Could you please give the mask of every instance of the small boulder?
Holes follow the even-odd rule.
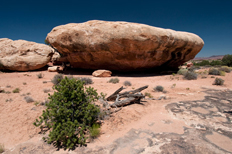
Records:
[[[187,64],[187,68],[189,68],[193,66],[193,64],[194,63],[190,62],[188,63]]]
[[[59,66],[51,66],[53,67],[48,67],[48,72],[58,72],[59,68]]]
[[[95,71],[91,74],[95,77],[110,77],[112,73],[111,71],[107,70],[97,70]]]

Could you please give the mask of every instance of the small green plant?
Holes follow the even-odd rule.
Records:
[[[145,93],[144,95],[150,98],[154,98],[153,97],[150,93],[146,92]]]
[[[220,78],[216,78],[214,81],[213,85],[223,85],[224,84],[224,80]]]
[[[23,82],[23,85],[27,85],[27,83],[25,82]]]
[[[124,81],[123,85],[124,83],[124,86],[131,86],[132,85],[130,81]]]
[[[34,104],[36,106],[40,104],[37,100]]]
[[[188,69],[181,69],[176,73],[180,75],[185,75],[187,73]]]
[[[0,144],[0,153],[2,153],[6,150],[5,149],[3,144]]]
[[[11,99],[6,99],[5,102],[10,102],[14,101],[10,98]]]
[[[184,75],[184,77],[185,79],[190,80],[196,80],[197,78],[197,74],[193,72],[189,71]]]
[[[44,77],[44,74],[40,73],[38,74],[37,75],[37,76],[39,79]]]
[[[102,92],[101,91],[100,96],[104,101],[106,98],[107,94]]]
[[[109,81],[109,83],[113,83],[114,84],[119,83],[119,79],[117,78],[111,78]]]
[[[177,74],[173,73],[171,74],[174,76]]]
[[[186,90],[190,90],[190,88],[186,88]]]
[[[176,84],[174,84],[170,87],[173,88],[177,87],[176,86]]]
[[[9,91],[4,92],[7,94],[8,94],[12,93]]]
[[[16,88],[11,92],[15,93],[19,93],[20,91],[20,89],[18,88]]]
[[[56,74],[51,81],[54,85],[56,85],[60,83],[63,78],[63,75],[61,74]]]
[[[220,71],[218,69],[214,68],[210,68],[209,71],[209,75],[220,75]]]
[[[29,103],[34,102],[34,99],[33,98],[29,96],[25,96],[24,98],[28,104]]]
[[[90,136],[92,139],[97,138],[100,134],[100,125],[98,124],[93,124],[93,125],[90,129]]]
[[[97,118],[100,112],[100,108],[93,104],[94,100],[95,102],[99,97],[97,91],[90,87],[84,87],[84,83],[80,80],[73,79],[69,79],[66,77],[61,80],[58,84],[54,86],[54,95],[47,94],[49,95],[49,103],[45,104],[47,108],[43,112],[43,113],[33,124],[38,127],[40,126],[41,130],[45,130],[42,128],[48,128],[49,132],[48,137],[44,138],[44,139],[48,144],[52,144],[59,148],[70,149],[74,149],[78,144],[82,145],[86,145],[87,134],[93,127],[97,120]]]
[[[163,92],[164,89],[163,86],[155,86],[157,87],[153,88],[154,90],[159,92]]]

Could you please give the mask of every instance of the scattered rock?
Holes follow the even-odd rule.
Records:
[[[201,50],[204,44],[203,40],[198,36],[192,33],[184,32],[180,32],[168,29],[164,29],[150,26],[143,24],[124,22],[111,22],[94,20],[83,23],[72,23],[55,27],[47,36],[46,40],[64,56],[70,63],[73,67],[89,69],[99,69],[120,70],[120,71],[145,69],[157,67],[166,67],[177,68],[182,64],[194,58],[197,53]]]
[[[58,72],[59,66],[51,66],[53,67],[48,67],[48,72]]]
[[[95,77],[110,77],[112,73],[111,71],[107,70],[97,70],[95,71],[91,74]]]
[[[0,69],[6,69],[16,71],[24,71],[35,70],[43,67],[49,62],[51,58],[54,53],[54,49],[44,44],[40,44],[23,40],[18,40],[14,41],[6,38],[2,38],[1,40],[0,38]]]

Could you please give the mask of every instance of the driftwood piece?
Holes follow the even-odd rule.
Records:
[[[118,96],[124,97],[128,95],[129,94],[134,94],[138,92],[140,92],[145,89],[148,88],[148,85],[141,87],[137,89],[125,92],[120,94],[119,93],[119,92],[123,90],[123,87],[120,88],[107,98],[107,101],[115,101],[117,97],[118,94],[120,95]]]

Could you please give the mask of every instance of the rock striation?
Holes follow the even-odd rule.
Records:
[[[198,36],[192,33],[175,31],[170,29],[166,29],[154,27],[143,24],[124,22],[111,22],[105,21],[94,20],[83,23],[72,23],[55,27],[47,36],[46,40],[64,56],[70,63],[74,67],[92,69],[128,70],[135,70],[160,67],[165,67],[176,68],[182,64],[194,58],[197,53],[201,50],[204,44],[203,40]]]
[[[23,40],[18,40],[14,41],[10,39],[5,38],[1,38],[3,39],[0,39],[0,69],[6,69],[16,71],[26,71],[35,70],[43,67],[50,61],[52,56],[54,53],[54,49],[53,49],[47,45],[43,44],[40,44]]]

